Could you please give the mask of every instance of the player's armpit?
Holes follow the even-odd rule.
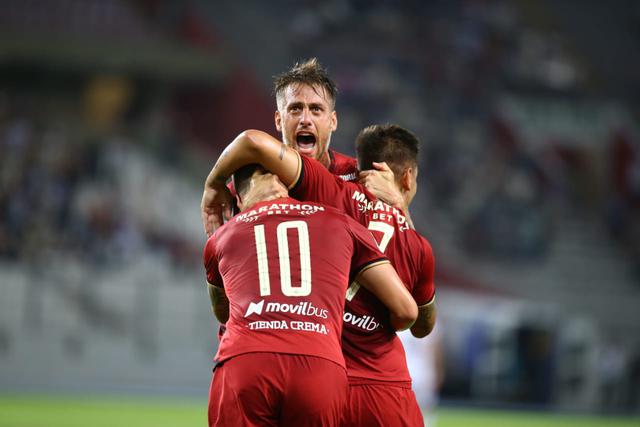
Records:
[[[396,330],[404,330],[410,328],[418,316],[418,309],[415,301],[404,285],[393,266],[389,262],[385,261],[371,265],[361,271],[356,278],[359,283],[374,294],[389,310],[391,326]]]
[[[208,283],[208,291],[211,303],[212,311],[220,323],[226,323],[229,318],[229,301],[226,295],[224,288],[219,287]]]
[[[417,338],[423,338],[430,334],[435,325],[437,315],[437,311],[435,301],[435,295],[428,303],[420,306],[418,306],[418,316],[416,321],[411,328],[412,335]]]

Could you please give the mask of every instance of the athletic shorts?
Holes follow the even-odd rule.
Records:
[[[228,359],[215,368],[210,389],[208,414],[209,426],[228,426],[232,427],[251,426],[340,426],[346,409],[348,385],[345,369],[339,365],[326,359],[311,356],[270,353],[248,353]]]
[[[344,425],[350,427],[409,427],[424,426],[423,416],[414,393],[409,386],[400,385],[374,384],[349,384],[349,396]]]

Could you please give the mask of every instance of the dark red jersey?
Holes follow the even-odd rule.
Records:
[[[342,212],[315,203],[301,202],[288,197],[260,203],[234,217],[210,237],[204,250],[204,261],[209,283],[215,286],[223,286],[230,303],[230,316],[216,356],[217,362],[242,354],[252,352],[269,352],[308,355],[322,357],[344,366],[340,343],[345,292],[351,279],[364,269],[379,262],[388,262],[377,248],[375,240],[366,229]]]
[[[300,175],[290,194],[299,199],[323,203],[341,210],[368,228],[376,238],[380,250],[386,254],[418,305],[427,304],[434,296],[434,260],[431,247],[427,240],[410,228],[402,212],[378,200],[360,184],[345,182],[330,173],[317,161],[301,156],[302,164]],[[343,350],[350,378],[360,378],[387,381],[410,381],[404,350],[400,341],[390,326],[388,309],[369,292],[354,283],[349,288],[344,319]]]
[[[344,181],[356,181],[358,174],[358,167],[356,159],[331,149],[328,150],[330,160],[330,164],[328,168],[329,172],[339,177]]]
[[[354,158],[330,149],[328,150],[330,159],[329,171],[333,174],[338,176],[345,181],[355,181],[358,175],[357,160]],[[235,199],[236,193],[233,181],[231,181],[226,185],[234,198],[232,202],[232,212],[235,216],[239,211]],[[218,333],[218,339],[221,340],[225,330],[225,325],[221,323]]]

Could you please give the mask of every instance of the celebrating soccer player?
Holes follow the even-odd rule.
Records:
[[[211,386],[209,405],[209,426],[266,425],[301,426],[339,426],[343,418],[347,401],[347,378],[340,343],[345,292],[350,281],[356,280],[386,305],[391,314],[391,328],[398,329],[408,328],[416,318],[418,310],[413,299],[386,258],[378,249],[372,235],[361,225],[340,211],[313,202],[302,202],[286,197],[286,189],[281,185],[274,198],[270,197],[254,204],[247,202],[249,191],[264,174],[254,165],[248,165],[234,173],[234,182],[241,212],[213,234],[205,246],[204,259],[213,309],[220,321],[228,324],[216,357],[216,366]],[[225,176],[219,176],[220,181],[224,187]]]
[[[315,57],[294,66],[274,79],[274,93],[276,98],[275,125],[285,144],[295,149],[303,155],[316,159],[333,174],[346,181],[352,181],[358,178],[357,160],[330,149],[331,135],[338,127],[338,117],[335,107],[338,88]],[[395,207],[403,210],[408,217],[408,210],[400,193],[389,177],[391,175],[385,165],[373,165],[381,171],[374,170],[368,171],[361,176],[363,184],[377,197]],[[209,235],[218,227],[222,225],[222,218],[229,218],[233,202],[224,206],[218,206],[204,198],[201,207],[205,232]],[[254,191],[248,197],[272,196],[278,191],[276,187],[262,186],[263,194]]]
[[[248,163],[259,162],[266,168],[279,176],[283,183],[291,187],[294,197],[328,204],[342,210],[368,228],[377,238],[379,248],[388,256],[419,306],[419,318],[411,329],[414,336],[424,337],[432,330],[435,321],[434,286],[434,261],[430,244],[409,226],[403,212],[380,201],[361,184],[346,182],[335,176],[314,159],[304,156],[263,132],[247,131],[240,135],[223,152],[207,179],[204,199],[210,206],[227,202],[230,196],[222,180],[236,169]],[[410,386],[411,382],[402,345],[388,322],[388,316],[382,304],[355,281],[349,289],[344,317],[343,351],[347,365],[350,388],[348,411],[348,425],[408,426],[423,425],[422,415]],[[357,140],[358,159],[361,167],[368,170],[373,162],[386,162],[394,173],[396,186],[408,207],[416,192],[418,140],[412,133],[398,126],[370,126],[360,133]]]

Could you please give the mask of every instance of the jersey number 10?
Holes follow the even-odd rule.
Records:
[[[284,296],[297,297],[308,296],[311,292],[311,263],[308,226],[306,222],[297,220],[299,221],[288,221],[280,223],[276,228],[280,273],[281,289]],[[260,296],[266,296],[271,295],[267,248],[265,236],[264,224],[254,226],[254,230],[259,276]],[[289,229],[297,229],[300,264],[300,286],[292,286],[288,235],[287,233]]]

